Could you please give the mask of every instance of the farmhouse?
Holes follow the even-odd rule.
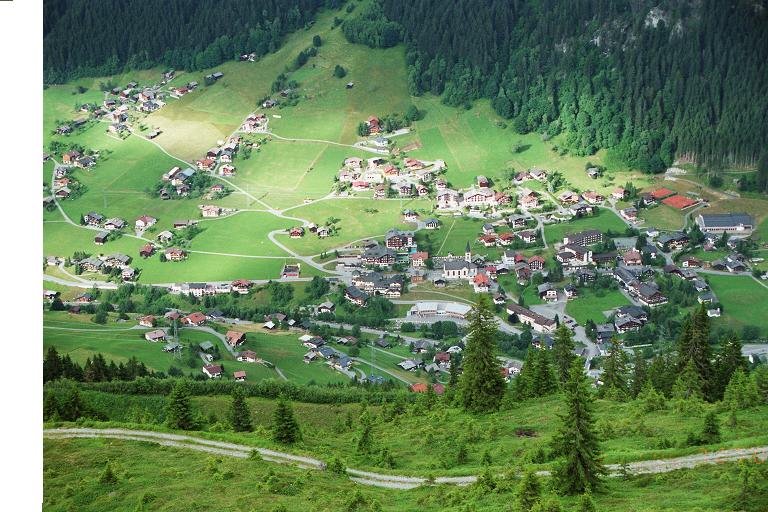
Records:
[[[633,222],[637,220],[638,216],[638,210],[634,207],[629,207],[619,211],[620,216],[628,221]]]
[[[300,277],[300,262],[295,264],[285,264],[281,273],[281,278],[296,278]]]
[[[702,231],[706,233],[731,233],[750,234],[754,228],[754,217],[745,213],[726,213],[724,214],[699,214],[696,218],[696,222]]]
[[[140,318],[139,321],[139,325],[142,326],[150,328],[154,327],[156,321],[154,316],[150,315],[149,316],[145,316]]]
[[[409,256],[411,264],[414,268],[424,267],[426,265],[426,261],[429,257],[429,254],[426,252],[417,252],[413,253]]]
[[[250,350],[246,350],[239,353],[237,357],[237,361],[245,362],[254,363],[260,360],[255,352]]]
[[[146,215],[139,217],[135,222],[135,228],[138,230],[143,230],[148,228],[157,223],[157,219]]]
[[[239,279],[232,282],[230,286],[232,291],[235,291],[240,294],[244,295],[248,293],[253,284],[251,281],[243,279]]]
[[[125,227],[126,223],[123,219],[117,218],[112,218],[105,221],[104,228],[107,230],[116,230],[121,229]]]
[[[192,326],[200,326],[206,323],[206,316],[201,312],[194,312],[181,318],[181,323]]]
[[[147,243],[140,249],[139,254],[141,257],[146,258],[151,256],[154,252],[154,247],[151,243]]]
[[[175,248],[167,248],[164,252],[165,258],[169,261],[181,261],[183,260],[188,256],[185,250],[179,248]]]
[[[345,289],[344,295],[346,299],[355,304],[361,307],[365,307],[368,299],[369,298],[368,294],[364,292],[355,286],[350,286]]]
[[[154,342],[164,341],[166,337],[166,332],[161,329],[150,331],[144,334],[144,336],[147,341]]]
[[[226,336],[226,340],[229,345],[233,347],[237,347],[246,341],[246,334],[243,332],[231,331],[227,331]]]
[[[94,238],[94,243],[98,245],[102,245],[108,240],[109,236],[109,232],[107,231],[100,231]]]
[[[204,365],[202,371],[206,375],[211,379],[216,378],[220,378],[223,373],[221,366],[213,364],[207,364],[209,365]]]

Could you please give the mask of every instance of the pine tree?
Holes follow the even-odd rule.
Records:
[[[739,410],[753,407],[759,403],[760,399],[757,387],[754,380],[749,377],[743,370],[739,368],[733,374],[725,390],[723,401],[726,406],[733,410]]]
[[[709,411],[704,419],[704,424],[701,436],[701,439],[704,444],[712,444],[719,443],[721,438],[719,422],[716,415],[715,411]]]
[[[246,402],[243,390],[239,387],[234,387],[232,394],[232,400],[229,413],[229,420],[232,427],[235,432],[251,432],[253,429],[251,418],[250,410]]]
[[[61,394],[57,399],[58,405],[58,412],[61,419],[65,421],[75,421],[86,414],[86,408],[83,402],[77,386],[74,382],[69,382],[64,388]]]
[[[553,362],[558,374],[559,382],[563,385],[567,380],[571,364],[576,357],[573,351],[575,347],[571,330],[563,324],[558,327],[555,333],[552,351],[552,356]]]
[[[301,432],[289,403],[281,396],[277,404],[273,417],[273,439],[281,443],[290,444],[301,440]]]
[[[600,397],[607,397],[621,401],[626,399],[628,391],[626,372],[627,356],[623,349],[621,341],[614,337],[612,340],[609,354],[604,363],[604,371],[601,377],[603,384],[600,389]]]
[[[535,360],[533,376],[531,385],[533,396],[546,396],[557,391],[557,378],[552,364],[550,359],[549,350],[545,349],[535,350]],[[573,360],[578,364],[578,360]]]
[[[358,453],[365,454],[371,453],[373,444],[372,435],[372,426],[370,416],[367,411],[363,411],[360,416],[361,428],[360,434],[358,438],[357,449]]]
[[[556,486],[562,494],[579,494],[595,488],[605,471],[601,461],[599,445],[592,410],[593,398],[591,394],[588,380],[578,359],[572,365],[569,378],[564,387],[565,395],[566,412],[560,416],[561,425],[552,442],[553,453],[564,459],[554,472]]]
[[[63,368],[61,360],[55,347],[52,346],[48,348],[43,364],[43,381],[46,382],[58,379],[63,376]]]
[[[529,347],[526,354],[526,358],[519,374],[514,380],[512,393],[515,400],[524,400],[535,396],[533,392],[533,373],[535,372],[536,358],[536,349]]]
[[[680,400],[699,400],[703,399],[702,384],[701,378],[696,369],[693,361],[689,361],[675,382],[672,393],[673,398]]]
[[[529,468],[525,472],[519,485],[515,495],[513,509],[516,512],[528,512],[541,500],[541,485],[537,476],[534,470]]]
[[[742,345],[740,340],[733,333],[722,341],[722,352],[718,355],[716,369],[717,367],[717,382],[716,397],[721,398],[733,375],[739,369],[747,371],[747,360],[742,354]]]
[[[470,314],[469,323],[469,334],[463,360],[463,371],[459,384],[459,394],[462,406],[465,410],[478,413],[493,411],[499,408],[504,392],[504,382],[499,369],[499,364],[495,357],[497,326],[493,310],[487,295],[481,295]]]
[[[580,496],[577,507],[576,512],[597,512],[597,510],[593,500],[590,492],[586,492]]]
[[[641,350],[634,350],[632,382],[631,380],[630,393],[631,397],[636,398],[644,388],[649,379],[648,374],[648,366]]]
[[[678,343],[678,370],[683,370],[690,360],[700,379],[702,393],[705,399],[713,399],[716,386],[713,377],[711,348],[709,344],[710,322],[706,312],[706,307],[702,304],[700,308],[693,312],[685,321]]]
[[[195,423],[192,412],[190,400],[190,395],[187,383],[184,379],[177,381],[168,397],[166,409],[167,415],[167,423],[170,428],[185,430],[191,430],[195,428]]]

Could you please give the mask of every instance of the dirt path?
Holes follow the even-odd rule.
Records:
[[[209,453],[240,458],[248,458],[255,449],[264,460],[295,465],[306,469],[325,470],[326,464],[318,459],[250,446],[209,440],[190,436],[158,432],[124,429],[60,428],[43,430],[44,437],[51,439],[82,438],[108,438],[124,440],[149,442],[164,446],[184,448]],[[634,462],[629,464],[629,473],[636,474],[661,473],[708,464],[717,464],[744,459],[768,460],[768,446],[751,448],[730,449],[667,459]],[[383,474],[347,468],[347,473],[352,481],[365,485],[394,489],[409,489],[429,484],[425,478]],[[441,477],[434,478],[436,484],[469,485],[477,480],[476,476]],[[607,465],[610,475],[615,476],[619,470],[619,465]],[[543,476],[550,475],[547,470],[538,472]]]

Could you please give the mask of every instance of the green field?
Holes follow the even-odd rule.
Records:
[[[592,229],[597,229],[603,232],[610,230],[621,233],[625,231],[627,227],[623,220],[610,210],[600,209],[595,215],[591,216],[582,217],[569,222],[545,225],[544,230],[545,237],[548,244],[561,243],[563,238],[566,233],[575,233],[581,231]]]
[[[715,324],[722,322],[733,328],[739,329],[746,325],[754,325],[760,327],[762,337],[768,336],[768,289],[761,283],[757,282],[750,276],[734,276],[706,274],[706,278],[711,288],[723,306],[722,318],[715,320]]]
[[[319,225],[324,225],[331,216],[340,220],[337,224],[338,231],[336,235],[321,239],[310,233],[299,239],[290,239],[287,235],[281,235],[280,241],[290,249],[301,255],[313,255],[360,240],[373,237],[382,237],[391,228],[412,229],[414,225],[403,223],[402,211],[406,209],[419,209],[428,207],[428,201],[419,199],[385,200],[374,201],[362,199],[350,198],[327,200],[308,205],[304,205],[286,212],[287,215],[304,218]]]
[[[196,236],[189,245],[191,250],[236,254],[269,256],[290,256],[270,241],[266,236],[270,231],[287,229],[297,224],[265,212],[241,212],[231,216],[202,221],[199,226],[203,228],[203,232]]]
[[[684,214],[679,210],[663,204],[660,204],[654,207],[641,209],[638,216],[645,221],[644,224],[645,227],[652,227],[663,230],[678,230],[682,228],[684,223]]]
[[[618,290],[600,290],[597,292],[582,287],[579,291],[579,297],[575,299],[568,301],[566,307],[566,313],[575,319],[580,325],[584,326],[589,319],[598,324],[605,323],[607,317],[603,312],[611,310],[623,305],[628,305],[632,303]]]

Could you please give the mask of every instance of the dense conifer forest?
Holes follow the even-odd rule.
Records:
[[[338,0],[218,0],[212,3],[193,0],[166,0],[159,2],[148,0],[45,0],[44,5],[44,62],[45,80],[49,83],[61,82],[80,76],[110,75],[126,69],[143,69],[158,65],[190,70],[209,68],[244,53],[256,53],[259,57],[280,47],[283,36],[310,23],[320,6],[338,7]]]
[[[428,91],[443,95],[446,103],[459,106],[481,97],[491,98],[495,111],[512,120],[515,130],[553,135],[567,130],[569,148],[578,154],[590,154],[600,148],[614,148],[617,157],[649,172],[660,171],[677,156],[710,164],[755,164],[768,142],[768,15],[765,1],[705,0],[701,1],[573,0],[510,1],[502,0],[384,0],[367,15],[372,23],[386,28],[386,20],[375,20],[374,11],[401,25],[401,36],[408,46],[409,88],[414,95]],[[370,27],[359,32],[376,33]]]

